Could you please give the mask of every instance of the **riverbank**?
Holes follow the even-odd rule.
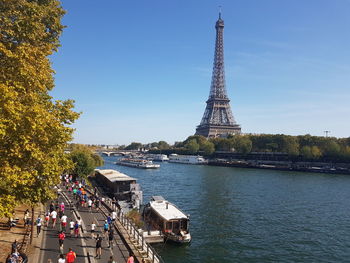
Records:
[[[208,165],[215,166],[232,167],[243,168],[266,169],[285,171],[309,172],[318,173],[343,174],[350,174],[350,164],[342,163],[334,163],[312,162],[303,162],[283,161],[261,160],[251,160],[229,159],[212,159],[208,161]]]

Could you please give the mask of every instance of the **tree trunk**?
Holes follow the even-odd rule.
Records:
[[[31,234],[30,239],[30,243],[31,245],[33,241],[34,227],[34,206],[32,206],[32,210],[31,221]]]

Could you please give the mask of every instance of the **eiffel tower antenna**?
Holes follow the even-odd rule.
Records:
[[[221,19],[222,7],[223,6],[219,6],[219,19]]]
[[[224,22],[221,17],[221,8],[220,6],[219,17],[215,25],[216,31],[216,37],[214,58],[212,78],[209,96],[206,108],[200,124],[196,130],[196,134],[208,137],[212,137],[216,136],[225,137],[231,134],[237,134],[241,132],[241,127],[236,123],[231,110],[226,89],[224,65],[224,55],[223,38]]]

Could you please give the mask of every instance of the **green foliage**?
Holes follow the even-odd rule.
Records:
[[[234,149],[239,153],[246,154],[250,153],[252,148],[252,142],[248,136],[239,135],[235,135],[237,136],[232,137],[233,145]]]
[[[69,156],[74,165],[72,169],[71,168],[71,173],[76,176],[85,178],[91,174],[97,166],[102,166],[104,163],[103,159],[98,155],[93,153],[90,148],[84,145],[80,145],[76,144],[77,145],[73,145],[72,150]]]
[[[54,196],[53,186],[59,182],[59,174],[70,167],[71,163],[64,152],[66,145],[72,138],[73,129],[69,127],[79,116],[73,109],[73,101],[54,101],[49,93],[54,87],[53,71],[49,58],[59,47],[59,37],[64,27],[60,22],[64,12],[59,1],[19,0],[2,0],[0,4],[0,56],[1,60],[0,73],[0,217],[8,215],[16,204],[20,202],[33,205],[39,202],[44,202]]]
[[[124,148],[126,150],[138,150],[144,146],[140,143],[136,142],[132,142],[132,143]]]
[[[215,146],[212,142],[208,141],[204,141],[200,146],[200,150],[203,151],[204,155],[210,155],[214,153],[215,151]]]
[[[186,142],[185,147],[188,151],[190,154],[194,154],[197,153],[200,147],[196,140],[197,139],[191,139]]]
[[[132,220],[135,225],[139,228],[142,228],[144,224],[144,221],[143,223],[141,214],[136,210],[138,209],[133,209],[127,213],[126,217]]]

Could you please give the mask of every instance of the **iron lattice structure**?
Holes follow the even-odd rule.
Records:
[[[219,12],[219,18],[217,21],[215,26],[216,30],[216,40],[214,58],[212,78],[209,99],[206,101],[207,105],[200,124],[196,130],[196,135],[202,135],[206,137],[225,137],[230,134],[236,134],[241,132],[241,128],[235,121],[229,103],[230,101],[227,95],[225,79],[224,62],[223,32],[224,26],[224,22],[221,18],[221,14]]]

